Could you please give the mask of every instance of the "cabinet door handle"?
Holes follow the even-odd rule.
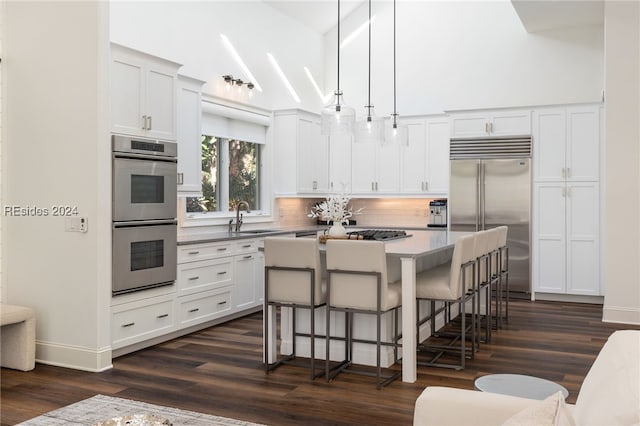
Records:
[[[247,245],[243,245],[242,248],[250,248],[251,246],[251,244],[245,244]]]
[[[200,279],[199,278],[199,276],[195,276],[193,277],[189,277],[188,280],[192,281]]]
[[[493,122],[490,122],[489,125],[489,132],[492,133],[494,132],[493,126]]]
[[[429,189],[429,185],[428,181],[426,181],[424,182],[425,190],[426,191],[430,190]]]
[[[249,259],[253,258],[253,255],[248,255],[244,256],[244,259]]]
[[[177,174],[177,185],[183,185],[184,183],[184,174],[181,172]]]
[[[489,128],[488,124],[490,123],[486,122],[485,123],[485,133],[489,133]]]
[[[191,251],[187,253],[190,255],[195,255],[199,254],[199,251]]]
[[[218,248],[217,251],[225,251],[228,249],[225,247],[220,247],[222,248]]]
[[[226,271],[221,271],[216,274],[220,275],[224,275],[228,272]]]
[[[158,314],[157,319],[160,319],[165,318],[169,316],[170,315],[166,313],[164,314],[159,315]]]
[[[219,304],[217,305],[224,305],[228,302],[226,301],[222,301],[217,303]]]
[[[313,190],[317,190],[318,186],[317,181],[313,181],[312,188]]]
[[[145,116],[144,114],[142,117],[142,127],[141,125],[142,130],[146,130],[147,118],[146,114]]]
[[[135,324],[135,322],[130,322],[132,323],[123,324],[120,326],[124,328],[134,326]]]
[[[371,185],[371,190],[374,191],[375,190],[374,187],[374,183],[372,180]]]
[[[192,308],[194,309],[191,309],[187,312],[191,313],[194,313],[199,311],[199,308]]]
[[[152,116],[148,116],[148,125],[147,130],[152,130]]]

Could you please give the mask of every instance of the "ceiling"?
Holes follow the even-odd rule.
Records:
[[[521,21],[528,32],[536,32],[559,28],[587,25],[601,25],[603,21],[604,0],[510,0]],[[334,0],[261,0],[266,4],[297,20],[306,26],[321,34],[325,33],[335,26],[337,19],[337,8],[338,2]],[[341,20],[355,9],[367,1],[365,0],[340,0]]]
[[[335,0],[261,0],[265,3],[285,14],[299,21],[308,27],[322,34],[330,30],[337,22],[337,13],[338,2]],[[366,2],[364,0],[340,0],[340,11],[341,19],[343,19],[359,6]]]

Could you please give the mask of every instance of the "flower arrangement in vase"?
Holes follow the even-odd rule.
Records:
[[[326,200],[314,206],[308,216],[309,217],[318,218],[332,222],[332,226],[329,230],[328,234],[333,237],[341,237],[346,236],[346,230],[343,225],[349,223],[349,218],[355,215],[361,214],[363,207],[354,211],[349,204],[351,197],[347,195],[343,192],[340,194],[333,194],[327,197]]]

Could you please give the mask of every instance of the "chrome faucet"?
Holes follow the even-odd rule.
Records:
[[[247,213],[250,213],[250,209],[249,205],[247,201],[239,201],[236,206],[236,217],[235,228],[235,232],[239,232],[241,228],[243,222],[242,219],[242,215],[240,211],[243,204]],[[230,224],[231,226],[231,221]]]

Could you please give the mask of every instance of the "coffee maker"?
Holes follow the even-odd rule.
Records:
[[[433,200],[429,202],[429,220],[428,227],[439,228],[447,228],[447,199],[439,199],[437,200]]]

